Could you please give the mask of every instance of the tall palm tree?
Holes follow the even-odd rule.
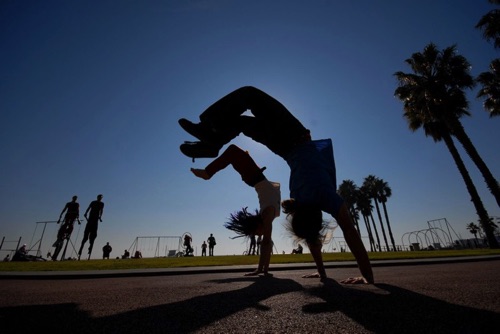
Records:
[[[491,117],[500,115],[500,59],[495,59],[491,62],[489,71],[481,73],[475,80],[483,87],[478,92],[477,97],[485,99],[483,106],[489,112]],[[490,42],[493,41],[494,48],[500,48],[500,10],[496,9],[490,11],[480,19],[476,26],[477,29],[482,30],[484,39]],[[489,0],[490,3],[500,5],[500,0]]]
[[[470,233],[474,235],[475,239],[475,246],[478,247],[477,236],[478,231],[479,233],[479,226],[477,226],[474,222],[470,222],[472,223],[467,224],[466,228],[470,231]]]
[[[488,42],[493,41],[494,47],[496,48],[500,48],[500,10],[495,9],[490,11],[482,17],[475,27],[483,31],[483,36]],[[489,0],[490,3],[495,4],[500,4],[500,0]]]
[[[370,175],[365,178],[363,184],[365,190],[366,188],[367,194],[368,194],[370,199],[373,199],[379,220],[380,225],[387,251],[389,251],[390,250],[386,235],[384,226],[380,210],[378,198],[376,185],[377,179],[374,175]]]
[[[339,185],[337,193],[343,198],[347,205],[352,218],[359,235],[362,235],[359,228],[358,215],[355,209],[356,197],[357,187],[354,182],[355,181],[349,180],[345,180]]]
[[[400,72],[394,73],[400,83],[394,94],[404,103],[404,115],[408,122],[410,130],[415,131],[422,127],[426,136],[431,136],[435,142],[444,141],[452,156],[463,178],[481,222],[486,225],[489,217],[469,174],[456,148],[452,138],[453,135],[459,140],[485,177],[487,184],[500,206],[500,190],[498,184],[478,155],[460,123],[459,118],[465,115],[469,115],[468,104],[464,91],[465,88],[472,88],[475,84],[469,73],[470,65],[465,58],[456,54],[455,46],[449,47],[440,52],[432,42],[425,47],[423,52],[414,53],[406,62],[413,69],[413,74]],[[490,247],[495,248],[499,247],[490,227],[487,235]]]
[[[382,204],[386,223],[389,236],[394,251],[396,251],[396,246],[393,235],[389,219],[386,203],[388,199],[392,194],[392,190],[387,183],[383,179],[377,178],[375,185],[376,192],[378,201]]]
[[[500,59],[496,59],[491,62],[489,71],[481,73],[475,80],[483,87],[479,89],[477,96],[479,98],[484,98],[483,107],[490,113],[490,117],[499,116],[500,114]]]
[[[358,189],[357,196],[356,206],[363,216],[369,234],[369,238],[371,245],[373,242],[373,249],[377,248],[381,252],[382,250],[379,236],[372,213],[373,207],[371,203],[371,200],[364,186]],[[375,243],[373,236],[373,231],[375,234],[377,242]],[[373,230],[370,226],[370,217],[373,226]]]

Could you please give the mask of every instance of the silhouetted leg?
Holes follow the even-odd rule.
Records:
[[[185,130],[201,140],[200,149],[206,149],[207,142],[216,147],[209,152],[211,158],[224,145],[242,132],[256,141],[263,144],[275,153],[283,157],[297,144],[309,136],[309,131],[277,100],[257,88],[247,86],[238,89],[225,96],[206,109],[200,116],[201,124],[194,124],[186,120],[178,121]],[[180,149],[185,154],[192,157],[197,153],[197,148],[184,145]],[[250,110],[254,116],[241,116],[246,110]],[[203,157],[202,153],[198,157]]]
[[[240,174],[243,181],[247,184],[252,187],[259,182],[265,179],[262,171],[266,168],[260,169],[250,155],[235,145],[230,145],[219,157],[211,162],[205,169],[209,176],[211,177],[221,170],[225,169],[228,165],[232,165],[235,170]]]
[[[89,260],[92,252],[92,251],[95,239],[96,239],[97,235],[97,230],[92,230],[89,236],[89,245],[88,254],[88,258]]]
[[[78,254],[78,259],[79,261],[82,253],[82,251],[84,246],[89,237],[89,232],[90,234],[88,227],[88,223],[87,225],[84,232],[83,238],[81,242],[81,245]]]

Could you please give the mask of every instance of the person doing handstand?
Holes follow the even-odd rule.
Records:
[[[322,218],[322,211],[333,216],[342,230],[347,243],[357,261],[362,277],[349,278],[340,282],[348,284],[363,283],[374,283],[372,268],[365,248],[360,236],[355,228],[346,205],[342,198],[337,194],[336,173],[331,139],[312,140],[310,133],[280,102],[264,92],[254,87],[246,86],[231,92],[214,103],[200,115],[200,123],[193,123],[186,119],[179,119],[180,127],[201,141],[184,143],[180,147],[181,152],[190,158],[217,157],[221,148],[241,133],[266,146],[273,152],[283,158],[290,167],[290,177],[289,181],[290,199],[282,202],[283,212],[287,214],[291,229],[297,238],[305,240],[316,264],[317,272],[303,277],[318,277],[325,281],[326,276],[321,250],[325,225]],[[253,116],[242,115],[249,109]]]
[[[208,180],[219,171],[224,169],[230,165],[240,174],[243,181],[249,186],[255,189],[259,200],[260,210],[254,214],[248,212],[245,208],[231,215],[230,222],[225,223],[225,227],[235,232],[241,236],[249,238],[256,235],[262,235],[262,240],[261,244],[262,250],[260,255],[258,267],[255,271],[245,274],[247,276],[257,275],[262,273],[265,275],[271,275],[268,273],[272,247],[272,224],[274,219],[280,215],[280,203],[281,199],[280,190],[280,184],[267,180],[263,173],[264,168],[259,168],[248,152],[244,151],[232,143],[222,154],[203,169],[191,169],[194,175],[203,179]]]

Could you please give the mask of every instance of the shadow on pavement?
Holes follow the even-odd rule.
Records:
[[[302,307],[303,312],[315,314],[341,312],[366,329],[375,333],[490,333],[493,328],[500,328],[500,317],[498,313],[453,304],[394,286],[386,284],[376,284],[366,289],[366,286],[359,287],[355,285],[349,286],[339,284],[332,280],[328,280],[322,287],[306,290],[311,294],[324,300],[324,302],[309,304]]]
[[[116,315],[100,318],[93,318],[86,312],[79,310],[77,304],[68,304],[10,307],[0,309],[0,330],[4,333],[32,333],[36,332],[63,333],[179,333],[192,332],[246,309],[251,308],[266,310],[266,306],[262,306],[260,302],[274,296],[296,291],[302,291],[303,287],[295,281],[290,279],[264,278],[256,278],[232,279],[212,281],[218,283],[229,283],[242,280],[254,282],[242,289],[194,297],[183,301],[157,306],[138,309]]]
[[[195,332],[247,309],[270,310],[261,302],[272,297],[293,292],[305,293],[324,301],[312,303],[303,298],[304,304],[297,306],[297,312],[309,315],[313,314],[332,315],[331,320],[336,313],[340,312],[368,331],[378,333],[490,333],[493,328],[500,328],[500,318],[498,313],[453,304],[394,286],[386,284],[378,284],[370,286],[344,286],[330,279],[322,285],[305,288],[294,280],[273,278],[239,278],[211,281],[222,285],[234,282],[251,281],[250,285],[240,289],[198,296],[177,302],[136,309],[110,316],[96,317],[79,309],[79,305],[74,303],[0,308],[0,332],[5,333],[32,333],[36,332],[63,333],[180,333]],[[228,328],[228,332],[235,332],[235,328]]]

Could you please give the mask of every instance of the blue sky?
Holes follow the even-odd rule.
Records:
[[[229,214],[242,207],[258,208],[256,192],[244,184],[231,168],[206,181],[194,177],[188,169],[204,167],[211,159],[192,161],[180,153],[179,144],[192,138],[178,126],[177,120],[184,117],[196,122],[201,112],[220,97],[241,86],[254,85],[280,100],[312,133],[313,139],[333,138],[338,180],[352,179],[359,186],[370,173],[385,180],[393,190],[387,206],[397,244],[405,233],[427,228],[427,221],[445,217],[459,236],[472,237],[464,225],[478,219],[464,183],[445,145],[425,137],[422,131],[409,132],[400,102],[394,96],[396,71],[411,72],[403,61],[432,41],[441,49],[456,44],[459,53],[471,62],[473,76],[487,70],[490,61],[499,55],[474,26],[482,16],[494,7],[485,0],[359,1],[106,1],[3,1],[0,5],[0,156],[0,236],[10,241],[20,238],[31,246],[41,237],[36,222],[56,220],[65,203],[77,194],[82,214],[98,193],[104,194],[105,209],[92,257],[102,257],[101,247],[109,241],[113,247],[112,258],[122,254],[138,236],[178,236],[190,231],[199,255],[201,243],[212,233],[217,239],[215,254],[241,254],[246,246],[242,239],[230,240],[233,234],[222,226]],[[471,117],[463,119],[464,128],[494,175],[500,177],[499,120],[489,118],[474,90],[469,92]],[[289,170],[285,162],[263,146],[241,135],[233,142],[248,150],[260,166],[267,166],[266,176],[282,184],[282,198],[287,198]],[[479,173],[464,154],[464,158],[490,216],[499,217],[500,211]],[[283,228],[283,214],[274,223],[273,237],[278,252],[290,252],[294,244]],[[56,224],[48,224],[41,249],[45,255],[55,238]],[[155,252],[155,242],[147,238],[138,246],[146,256]],[[79,246],[84,225],[72,233]],[[335,230],[335,240],[342,240],[341,230]]]

